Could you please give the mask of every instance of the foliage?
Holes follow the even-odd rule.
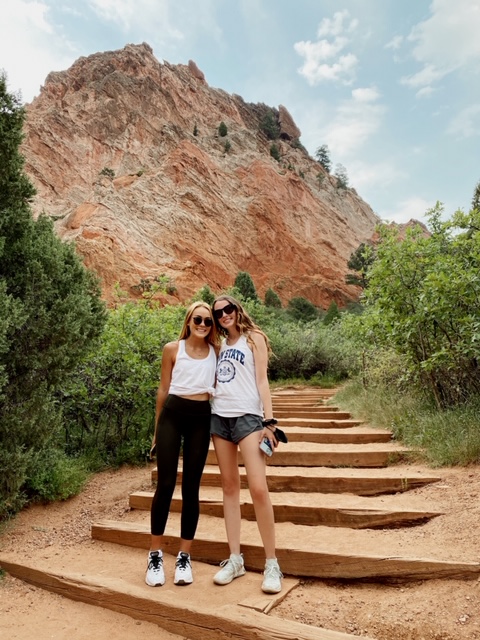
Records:
[[[329,306],[325,315],[323,319],[323,324],[328,325],[332,323],[337,319],[341,317],[341,315],[337,305],[335,301],[332,301]]]
[[[368,270],[374,261],[375,259],[375,251],[373,247],[370,243],[361,243],[357,249],[351,255],[347,265],[350,270],[356,273],[346,275],[345,280],[346,284],[350,284],[359,286],[363,289],[365,289],[368,283]]]
[[[112,180],[115,176],[115,173],[113,169],[106,167],[104,167],[99,173],[101,174],[99,175],[104,175],[111,178]]]
[[[193,135],[196,137],[198,136],[199,132],[196,122],[194,125],[193,131]]]
[[[395,351],[403,356],[405,373],[422,388],[429,390],[439,407],[451,406],[465,401],[479,394],[480,316],[480,212],[475,210],[467,214],[458,211],[450,221],[442,221],[443,208],[438,204],[429,213],[430,236],[426,235],[419,226],[407,230],[405,240],[400,240],[395,230],[389,227],[381,228],[377,256],[369,271],[369,283],[364,295],[366,310],[361,317],[360,329],[366,343],[375,343]]]
[[[201,300],[205,302],[210,305],[214,305],[213,304],[215,297],[215,295],[208,285],[204,285],[196,294],[193,299],[194,301]]]
[[[299,321],[305,321],[307,322],[318,318],[318,309],[306,298],[300,296],[292,298],[288,303],[287,308],[288,315],[292,318]]]
[[[471,207],[473,209],[479,210],[480,212],[480,181],[478,181],[475,188],[472,200]]]
[[[282,307],[282,303],[280,298],[276,292],[272,288],[268,288],[265,294],[264,302],[266,307],[271,307],[280,309]]]
[[[337,179],[337,189],[347,189],[349,182],[347,171],[345,167],[339,162],[336,166],[334,174]]]
[[[106,464],[137,463],[144,460],[152,439],[154,428],[155,400],[159,379],[162,349],[167,342],[177,339],[184,318],[185,308],[179,305],[160,308],[150,303],[141,302],[136,304],[128,303],[110,312],[100,346],[90,353],[71,375],[58,397],[64,408],[64,437],[67,454],[86,455],[92,460],[96,459],[99,466]]]
[[[244,300],[251,300],[258,301],[258,295],[254,284],[252,278],[248,272],[239,271],[235,279],[234,284],[235,289],[239,291],[241,295]]]
[[[277,144],[273,143],[272,143],[270,147],[270,154],[275,160],[280,161],[281,157],[279,148]]]
[[[280,135],[280,128],[277,115],[274,110],[268,109],[265,113],[260,122],[260,130],[266,135],[269,140],[277,140]]]
[[[220,137],[224,137],[227,135],[228,131],[227,126],[224,121],[221,121],[221,122],[218,128],[218,133]]]
[[[351,412],[356,416],[375,426],[392,430],[395,437],[413,449],[430,464],[434,466],[444,466],[478,464],[480,460],[480,432],[478,428],[478,416],[480,412],[479,398],[475,397],[466,403],[453,408],[439,409],[414,388],[409,387],[401,390],[388,384],[382,384],[366,389],[357,378],[346,385],[336,394],[335,400],[340,407]]]
[[[330,173],[331,167],[330,153],[329,150],[328,145],[325,144],[319,147],[318,147],[315,153],[315,158],[322,166],[328,173]]]
[[[230,140],[226,139],[224,145],[224,152],[227,153],[230,151],[232,146]]]
[[[19,98],[7,92],[5,75],[0,77],[0,394],[0,519],[19,510],[27,499],[25,491],[32,474],[42,464],[37,452],[56,447],[56,439],[61,422],[61,407],[55,402],[55,392],[102,331],[105,320],[105,311],[96,278],[86,270],[71,244],[63,243],[55,234],[51,220],[44,214],[34,221],[29,203],[35,190],[23,170],[24,160],[19,151],[25,114]]]

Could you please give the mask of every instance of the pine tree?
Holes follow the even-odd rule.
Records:
[[[53,442],[62,416],[53,395],[65,376],[71,370],[102,330],[105,319],[105,310],[96,278],[86,270],[71,245],[61,242],[54,232],[52,221],[45,215],[33,220],[30,202],[35,193],[34,187],[24,172],[24,160],[19,150],[23,137],[24,109],[18,96],[8,92],[5,74],[0,76],[0,470],[0,518],[19,509],[24,501],[31,467],[39,468],[39,458],[44,447]]]
[[[234,286],[245,300],[252,300],[257,301],[259,300],[257,292],[252,279],[249,273],[240,271],[237,274],[234,284]]]
[[[327,172],[330,173],[331,167],[331,163],[328,145],[325,144],[317,148],[315,155],[316,160],[320,163]]]

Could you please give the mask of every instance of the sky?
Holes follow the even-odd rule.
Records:
[[[425,213],[439,201],[443,206],[446,220],[458,209],[469,211],[476,186],[480,179],[480,0],[5,0],[0,10],[0,68],[6,72],[9,90],[20,91],[25,103],[36,97],[49,72],[67,70],[79,57],[123,48],[127,44],[149,43],[157,60],[182,65],[193,59],[211,87],[242,96],[244,101],[286,107],[301,131],[300,140],[314,158],[317,148],[327,144],[334,174],[339,164],[347,170],[348,182],[383,220],[402,223],[414,219],[426,222]]]

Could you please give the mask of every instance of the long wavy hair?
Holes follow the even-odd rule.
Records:
[[[179,337],[179,340],[186,339],[191,335],[189,324],[192,317],[199,308],[202,308],[208,311],[209,315],[213,322],[211,329],[205,339],[205,341],[215,347],[219,345],[220,341],[220,336],[217,327],[217,325],[213,317],[212,310],[209,304],[203,301],[198,301],[193,303],[188,307]]]
[[[251,318],[238,300],[227,294],[221,294],[212,302],[212,310],[214,309],[217,302],[224,301],[228,302],[236,307],[236,328],[240,334],[246,335],[248,343],[252,349],[256,346],[250,336],[253,331],[263,336],[266,343],[269,355],[272,355],[272,351],[269,338]],[[227,331],[223,329],[216,318],[214,318],[215,324],[218,332],[224,336],[229,335]]]

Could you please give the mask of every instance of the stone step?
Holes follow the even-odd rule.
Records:
[[[313,577],[323,579],[374,579],[378,582],[438,579],[442,578],[469,579],[478,579],[480,572],[480,563],[471,559],[462,559],[460,549],[458,559],[442,560],[442,541],[416,539],[415,555],[404,555],[404,539],[395,529],[384,531],[369,530],[335,529],[334,539],[330,527],[297,525],[292,530],[292,523],[276,523],[276,554],[283,572],[286,576]],[[92,539],[148,550],[150,543],[149,513],[133,511],[128,515],[137,521],[102,521],[92,525]],[[202,515],[192,547],[192,557],[204,562],[216,565],[229,556],[223,518]],[[264,551],[255,522],[242,521],[242,548],[246,569],[254,571],[263,571]],[[175,554],[179,544],[180,514],[170,513],[164,538],[164,550]]]
[[[282,592],[277,595],[264,595],[260,589],[262,577],[257,573],[249,572],[226,587],[215,586],[212,579],[216,570],[208,564],[193,559],[194,583],[181,587],[172,585],[175,557],[165,553],[166,582],[163,587],[152,588],[145,585],[146,551],[96,541],[69,549],[66,554],[44,554],[40,557],[9,556],[0,558],[3,569],[13,576],[35,586],[87,604],[98,606],[127,615],[137,620],[151,622],[169,632],[191,640],[230,640],[234,638],[245,640],[277,640],[281,638],[295,638],[299,640],[352,640],[355,636],[265,615],[299,583],[295,578],[284,578]],[[96,554],[91,553],[93,544],[96,548]],[[219,607],[219,592],[223,601]],[[99,547],[104,553],[98,554]]]
[[[384,499],[332,494],[311,493],[303,495],[296,493],[271,493],[276,523],[283,522],[313,526],[321,525],[325,526],[358,529],[399,526],[408,526],[422,523],[434,517],[442,515],[442,512],[417,507],[411,500],[403,500],[404,504],[396,507],[391,499],[386,506]],[[223,518],[222,492],[220,488],[210,487],[202,487],[200,495],[200,510],[201,514]],[[133,509],[150,511],[154,491],[137,491],[129,495],[129,506]],[[253,504],[248,490],[242,489],[240,498],[241,514],[242,519],[255,521],[255,514]],[[179,513],[182,508],[181,490],[177,488],[171,501],[171,511]]]
[[[388,443],[372,443],[368,445],[340,444],[333,445],[305,442],[293,442],[286,444],[280,444],[268,461],[268,466],[287,466],[306,467],[319,466],[336,467],[340,466],[351,467],[383,467],[403,459],[410,453],[409,449],[392,442]],[[212,443],[207,456],[207,464],[218,464]],[[239,464],[244,464],[240,451],[238,455]]]
[[[439,476],[431,475],[427,476],[421,471],[412,466],[377,468],[366,470],[351,468],[305,467],[277,467],[267,466],[267,479],[270,492],[276,492],[289,491],[307,493],[314,492],[338,494],[349,493],[364,496],[370,496],[406,492],[442,480]],[[204,470],[202,478],[202,486],[221,486],[220,472],[217,465],[207,465]],[[244,467],[240,467],[241,488],[247,488],[246,473]],[[182,479],[182,469],[180,464],[176,483],[180,486]],[[152,483],[157,481],[157,470],[155,466],[151,472]]]

